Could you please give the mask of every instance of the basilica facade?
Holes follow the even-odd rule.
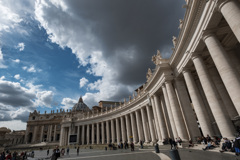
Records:
[[[172,54],[169,59],[164,59],[159,51],[151,58],[156,68],[152,71],[150,68],[147,73],[147,81],[130,96],[121,103],[114,103],[104,109],[100,107],[99,108],[90,110],[83,102],[81,98],[72,110],[66,111],[62,110],[46,114],[41,114],[36,111],[30,114],[25,137],[25,143],[52,142],[57,142],[61,146],[72,144],[77,144],[81,145],[90,144],[103,144],[125,142],[125,141],[137,143],[143,141],[150,144],[157,143],[161,144],[167,138],[180,138],[186,141],[190,139],[194,140],[200,136],[220,136],[233,139],[238,131],[239,125],[240,103],[240,0],[186,0],[186,5],[182,6],[187,9],[184,18],[180,23],[179,27],[180,31],[178,37],[173,36],[173,43]]]

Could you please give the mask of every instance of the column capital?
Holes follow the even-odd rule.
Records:
[[[234,1],[232,0],[219,0],[217,3],[217,9],[220,13],[221,12],[221,8],[227,3],[231,1]]]
[[[192,52],[191,55],[191,59],[193,60],[197,58],[201,58],[201,54],[198,52]]]
[[[165,80],[165,82],[163,83],[168,84],[172,84],[172,81],[170,80]]]
[[[210,30],[203,30],[202,37],[201,37],[204,42],[205,42],[205,40],[209,37],[215,36],[214,37],[217,35],[215,33],[216,29],[212,29]]]
[[[182,71],[183,75],[184,73],[188,73],[192,71],[191,70],[189,67],[183,67]]]

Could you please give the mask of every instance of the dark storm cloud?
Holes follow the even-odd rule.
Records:
[[[82,20],[82,22],[79,27],[83,26],[91,29],[91,32],[96,39],[95,42],[100,46],[91,46],[94,48],[99,47],[105,58],[112,67],[118,71],[118,75],[115,79],[123,84],[129,85],[143,83],[145,80],[145,75],[148,67],[154,68],[151,59],[152,55],[155,54],[157,49],[161,49],[168,48],[171,54],[172,36],[178,34],[179,19],[183,17],[185,10],[181,7],[185,2],[182,0],[173,1],[159,0],[152,0],[148,1],[144,0],[113,0],[115,1],[107,0],[98,1],[94,0],[82,0],[80,1],[66,1],[67,6],[70,8],[72,13]],[[121,52],[116,51],[128,52],[129,48],[134,48],[134,58],[129,60],[125,54],[121,56]],[[171,55],[164,55],[164,57],[168,57]]]

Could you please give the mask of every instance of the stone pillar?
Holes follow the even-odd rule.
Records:
[[[147,120],[146,113],[143,107],[142,106],[141,111],[142,121],[144,134],[145,138],[145,142],[148,143],[149,143],[149,136],[147,128],[147,124],[146,126],[147,122]]]
[[[65,135],[64,131],[64,127],[62,126],[61,125],[60,138],[60,146],[64,146],[64,135]],[[44,126],[43,125],[43,127],[44,127]]]
[[[154,122],[155,126],[154,126],[156,138],[159,142],[159,144],[162,138],[160,131],[159,120],[157,116],[156,109],[156,104],[155,104],[153,96],[151,96],[151,101],[152,107],[154,118]]]
[[[111,123],[111,133],[112,137],[111,135],[112,139],[112,143],[115,143],[115,138],[116,140],[115,134],[116,136],[115,131],[114,120],[112,118]]]
[[[221,97],[230,117],[231,118],[235,118],[233,117],[238,116],[238,114],[234,105],[224,85],[219,74],[218,73],[217,69],[213,66],[212,65],[209,69],[209,72],[214,83],[217,89],[220,96]]]
[[[32,141],[34,143],[36,143],[37,135],[38,130],[38,126],[34,126],[33,136]]]
[[[240,113],[240,78],[237,69],[233,65],[230,59],[230,58],[218,39],[215,34],[211,33],[210,34],[206,34],[203,39],[204,39],[206,45],[219,73],[226,88],[231,98],[233,103],[235,106],[238,113],[239,115]],[[240,29],[239,30],[239,35],[240,33]],[[239,25],[238,28],[240,28],[240,27]],[[240,22],[239,19],[238,22]]]
[[[90,126],[91,125],[87,124],[87,133],[86,131],[87,144],[88,146],[90,143],[90,130],[89,132],[90,128]]]
[[[77,126],[77,144],[80,144],[80,126]]]
[[[233,62],[233,66],[235,66],[237,71],[238,71],[239,75],[240,73],[240,59],[239,59],[237,54],[238,54],[236,50],[234,49],[230,49],[232,50],[228,50],[227,52],[229,56],[229,59],[230,57],[232,64]]]
[[[105,144],[105,129],[104,122],[101,123],[102,128],[101,126],[102,130],[102,144]]]
[[[168,116],[169,114],[169,122],[170,120],[171,127],[173,134],[174,137],[170,137],[174,139],[178,137],[178,135],[175,123],[173,116],[172,110],[170,104],[169,99],[166,88],[163,84],[162,88],[163,92],[166,105]]]
[[[54,135],[53,140],[55,143],[56,139],[56,135],[57,129],[57,125],[55,123],[54,128]]]
[[[95,125],[96,124],[92,123],[92,144],[95,144]]]
[[[235,0],[220,0],[219,7],[220,12],[222,13],[225,19],[228,23],[233,32],[237,38],[240,43],[240,19],[239,21],[240,13],[240,6],[239,1]]]
[[[138,131],[139,142],[142,141],[144,141],[144,137],[143,132],[142,123],[138,109],[137,111],[135,111],[137,123],[137,127]]]
[[[28,127],[27,125],[26,130],[24,141],[27,145],[28,142],[28,138],[29,130],[29,125]]]
[[[163,125],[164,126],[165,125],[166,126],[167,134],[168,137],[174,137],[173,134],[169,119],[169,116],[167,112],[166,105],[163,94],[161,94],[160,97],[160,101],[162,108],[163,115],[165,122]]]
[[[128,143],[131,143],[131,139],[130,138],[132,135],[131,126],[130,122],[129,115],[125,115],[126,123],[127,133],[127,137]]]
[[[97,123],[97,144],[100,144],[100,130],[99,123]]]
[[[156,115],[158,119],[161,136],[161,139],[158,140],[163,141],[163,139],[168,138],[166,125],[165,120],[163,116],[163,113],[161,107],[162,109],[159,98],[157,95],[155,95],[153,96],[156,109]]]
[[[71,126],[69,126],[68,135],[68,141],[67,143],[69,146],[70,142],[70,135],[72,134],[72,130]]]
[[[82,125],[82,145],[86,144],[85,143],[85,125]]]
[[[111,143],[110,142],[110,132],[109,121],[107,119],[106,124],[106,132],[107,140],[107,144]]]
[[[223,137],[232,138],[234,137],[234,127],[231,121],[220,97],[209,74],[208,70],[205,65],[202,58],[198,55],[194,55],[192,58],[194,65],[198,75],[203,88],[205,94],[212,112],[221,133]]]
[[[193,108],[192,108],[188,93],[187,92],[185,84],[183,80],[181,79],[176,79],[175,82],[175,84],[179,98],[180,103],[181,103],[183,114],[184,114],[185,120],[189,134],[190,138],[193,140],[195,140],[195,138],[201,136],[200,130],[199,130],[196,117],[195,118],[195,113],[193,112]]]
[[[48,141],[51,142],[51,138],[52,134],[51,136],[52,132],[52,125],[50,125],[49,128],[49,134]]]
[[[150,131],[152,143],[155,143],[156,142],[156,138],[153,124],[153,115],[152,110],[151,110],[149,105],[146,106],[148,120]]]
[[[188,140],[187,132],[186,131],[186,127],[184,123],[183,117],[181,112],[177,97],[172,85],[171,81],[166,81],[165,83],[167,91],[167,93],[169,97],[169,102],[172,110],[173,118],[174,121],[176,126],[177,132],[179,136],[180,137],[184,140]]]
[[[215,135],[214,134],[212,129],[210,120],[206,109],[202,99],[195,82],[190,70],[189,69],[185,69],[183,72],[183,75],[188,88],[189,94],[191,98],[194,108],[196,114],[200,125],[204,136],[207,136],[208,133],[211,136]]]
[[[126,128],[124,120],[124,119],[123,115],[121,118],[120,116],[121,121],[121,125],[122,137],[122,141],[125,142],[126,140]]]
[[[137,143],[138,141],[137,129],[136,120],[134,115],[132,112],[130,113],[131,123],[133,135],[133,143]]]
[[[120,119],[116,118],[116,127],[117,139],[117,143],[120,143],[120,138],[121,140],[120,135],[120,131],[119,120]]]
[[[41,127],[40,140],[41,143],[43,140],[43,135],[44,129],[44,125],[42,126]]]

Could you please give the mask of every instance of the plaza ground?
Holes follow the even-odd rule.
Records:
[[[70,149],[69,155],[64,154],[66,155],[58,159],[71,160],[83,159],[92,160],[113,160],[111,159],[118,160],[170,160],[170,147],[171,146],[167,145],[165,146],[160,146],[160,154],[156,154],[154,148],[152,147],[147,148],[143,149],[140,149],[136,146],[135,151],[131,152],[130,149],[106,150],[108,151],[96,149],[80,149],[80,152],[78,156],[75,149]],[[209,151],[205,151],[201,150],[202,145],[193,149],[182,148],[184,149],[178,149],[181,159],[182,160],[236,160],[240,160],[240,157],[236,157],[233,153],[220,153],[218,147],[214,150]],[[35,150],[35,157],[33,158],[28,158],[31,159],[50,159],[50,157],[52,150],[50,150],[50,153],[48,157],[47,154],[47,150],[43,150],[41,151],[37,150],[36,152]]]

